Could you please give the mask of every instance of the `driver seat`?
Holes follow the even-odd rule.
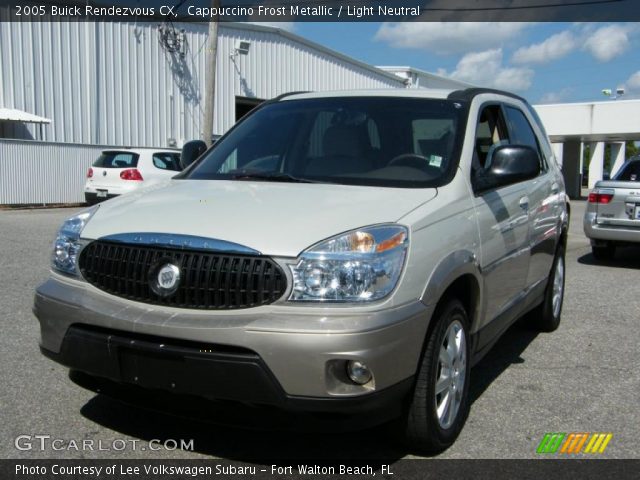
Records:
[[[311,161],[307,167],[305,174],[321,176],[360,173],[373,170],[373,163],[371,159],[366,157],[367,147],[360,128],[353,126],[335,125],[330,127],[325,131],[322,144],[324,156]]]

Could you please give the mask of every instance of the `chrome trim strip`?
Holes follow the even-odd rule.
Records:
[[[132,232],[101,237],[97,240],[121,243],[167,247],[185,250],[199,250],[252,255],[261,255],[261,252],[239,244],[222,240],[196,236],[178,234],[156,233],[150,232],[140,233]]]

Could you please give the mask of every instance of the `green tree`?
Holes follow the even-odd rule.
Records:
[[[640,148],[636,145],[634,141],[628,141],[627,143],[626,141],[626,146],[625,159],[638,155],[640,152]]]

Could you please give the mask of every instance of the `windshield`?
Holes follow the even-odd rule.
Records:
[[[454,159],[458,152],[453,145],[459,145],[461,105],[447,100],[388,97],[335,97],[298,100],[288,100],[266,105],[249,116],[224,137],[181,178],[280,181],[299,181],[397,187],[433,187],[445,183],[456,163]]]

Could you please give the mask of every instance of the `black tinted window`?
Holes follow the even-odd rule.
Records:
[[[511,142],[515,144],[526,145],[531,147],[538,152],[541,165],[541,170],[545,170],[546,168],[541,156],[540,147],[537,138],[529,122],[523,113],[519,109],[511,107],[505,107],[511,133]]]
[[[511,143],[530,146],[539,152],[538,142],[532,128],[524,115],[520,110],[510,107],[506,107],[506,111],[511,133]]]
[[[152,160],[155,167],[162,170],[181,171],[180,162],[180,158],[178,153],[162,152],[158,152],[153,154]]]
[[[93,167],[106,168],[135,168],[137,165],[139,156],[137,154],[129,152],[103,152],[101,156],[93,163]]]
[[[194,167],[185,174],[185,178],[200,179],[246,179],[245,174],[253,172],[285,174],[301,179],[335,183],[405,187],[419,187],[434,186],[445,179],[449,171],[455,167],[455,146],[461,143],[458,127],[463,110],[462,105],[446,100],[382,97],[344,97],[300,100],[288,100],[266,105],[253,113],[224,138]]]
[[[615,180],[626,181],[640,181],[640,161],[633,161],[624,166],[620,172],[615,176]]]

